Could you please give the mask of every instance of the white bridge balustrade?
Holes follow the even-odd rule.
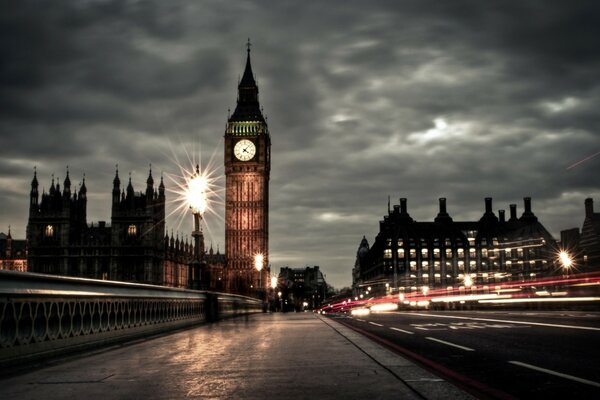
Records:
[[[86,279],[9,271],[0,271],[0,366],[23,364],[33,360],[53,356],[91,347],[100,346],[229,317],[261,311],[262,304],[259,300],[243,296],[203,291],[197,291],[141,284]]]

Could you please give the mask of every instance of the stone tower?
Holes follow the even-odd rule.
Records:
[[[269,264],[268,239],[268,228],[270,157],[271,142],[267,124],[262,114],[258,98],[258,88],[252,72],[250,57],[250,44],[248,43],[247,57],[245,70],[238,86],[238,96],[235,110],[228,120],[224,138],[224,161],[226,180],[225,236],[226,250],[227,290],[231,292],[246,293],[255,293],[259,286],[263,288],[268,284],[267,268]],[[262,256],[262,269],[260,274],[254,266],[258,255]]]

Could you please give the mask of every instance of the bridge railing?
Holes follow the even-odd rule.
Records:
[[[262,304],[259,300],[243,296],[203,291],[198,291],[141,284],[86,279],[9,271],[0,271],[0,367],[25,363],[32,360],[149,335],[228,317],[261,311]]]

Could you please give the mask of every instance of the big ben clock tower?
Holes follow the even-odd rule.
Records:
[[[234,113],[228,118],[224,139],[224,160],[226,181],[225,216],[225,235],[227,280],[226,284],[229,292],[250,293],[261,287],[268,285],[267,270],[269,256],[268,247],[268,218],[270,162],[270,152],[271,142],[267,124],[262,114],[258,98],[258,88],[253,75],[250,60],[250,45],[248,41],[247,59],[244,73],[239,83],[237,104]],[[256,270],[257,262],[261,264],[262,270]]]

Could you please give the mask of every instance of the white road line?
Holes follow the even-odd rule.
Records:
[[[390,328],[390,329],[400,332],[408,334],[414,334],[414,332],[409,331],[393,327]]]
[[[600,328],[593,327],[579,326],[568,325],[554,324],[531,322],[508,320],[495,319],[481,318],[472,317],[450,316],[437,315],[433,314],[412,313],[396,312],[396,314],[411,315],[416,315],[429,317],[446,318],[456,319],[475,320],[483,321],[500,322],[511,323],[516,324],[531,325],[551,327],[558,328],[565,328],[585,330],[600,331]]]
[[[467,351],[475,351],[474,349],[459,345],[449,342],[431,337],[426,337],[426,339],[434,341],[454,347]]]
[[[358,319],[358,318],[355,320],[362,322],[366,322],[366,321],[362,319]]]
[[[568,379],[596,387],[600,387],[600,383],[588,380],[570,375],[543,368],[524,363],[517,361],[509,361],[510,364],[512,364],[531,369],[549,374]]]
[[[383,327],[383,326],[384,325],[380,324],[374,322],[370,322],[368,323],[376,326]]]

